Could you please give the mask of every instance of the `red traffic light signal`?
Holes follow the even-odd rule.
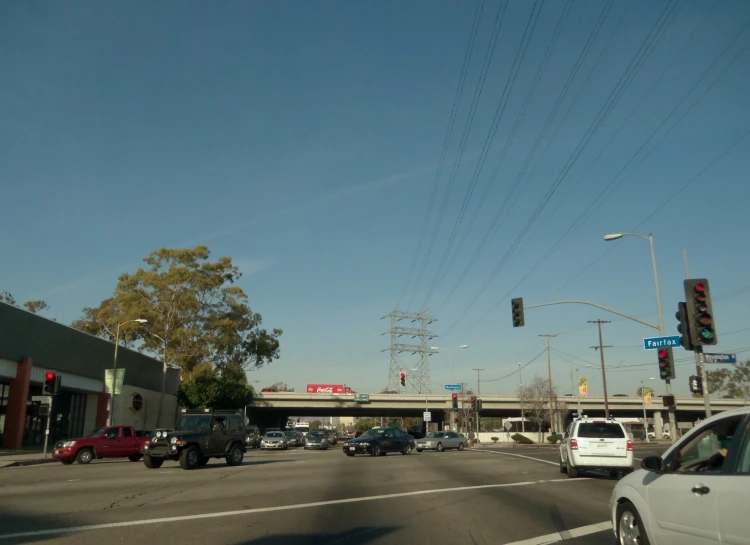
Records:
[[[662,348],[658,350],[658,355],[660,378],[664,380],[670,380],[676,377],[673,358],[672,349],[670,348]]]
[[[525,324],[524,313],[523,298],[513,298],[512,301],[512,317],[513,327],[523,327]]]
[[[717,345],[717,338],[712,309],[709,284],[707,279],[686,279],[684,282],[684,289],[686,300],[687,322],[690,340],[693,346]]]
[[[60,386],[61,377],[60,377],[53,372],[47,372],[45,376],[45,384],[43,390],[43,394],[50,396],[58,394]]]
[[[452,405],[453,411],[457,412],[458,410],[458,395],[454,393],[453,395],[452,393]]]
[[[477,397],[474,397],[474,395],[471,399],[471,409],[472,411],[476,411],[477,409]]]
[[[400,381],[402,386],[405,386],[406,373],[402,372],[400,374]]]

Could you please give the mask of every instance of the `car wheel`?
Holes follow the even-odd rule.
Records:
[[[563,464],[562,459],[560,457],[559,464],[560,473],[564,473],[563,474],[567,472],[567,469],[565,465]]]
[[[131,455],[133,456],[128,456],[129,461],[133,462],[137,462],[141,459],[141,455]]]
[[[235,444],[231,449],[226,459],[227,464],[231,466],[237,466],[241,465],[244,457],[244,453],[242,448]]]
[[[444,451],[444,447],[443,447],[442,443],[438,443],[436,447],[436,451],[438,452],[442,452]]]
[[[633,504],[626,501],[618,506],[616,519],[617,521],[616,531],[617,541],[619,545],[649,545],[650,542],[643,526],[639,513]]]
[[[464,445],[463,443],[459,443],[458,448],[459,451],[463,451],[464,449]]]
[[[202,467],[207,465],[210,460],[210,458],[208,457],[201,457],[200,461],[199,462],[199,466],[201,466]]]
[[[189,446],[180,453],[180,465],[183,469],[188,470],[192,470],[198,467],[200,460],[200,456],[197,447],[193,446]]]
[[[86,449],[82,449],[78,452],[76,460],[80,464],[88,464],[92,461],[93,457],[93,451],[87,448]]]
[[[346,452],[345,454],[349,457],[354,457],[354,453],[352,453]]]
[[[407,444],[407,445],[404,446],[402,453],[404,455],[409,455],[411,452],[411,446]]]
[[[381,450],[379,446],[380,445],[374,445],[372,448],[371,455],[374,456],[378,456],[381,454]]]
[[[571,465],[569,461],[566,468],[567,470],[567,474],[569,478],[577,478],[578,476],[578,470]]]
[[[72,464],[74,460],[68,459],[60,459],[60,462],[64,465],[70,465]]]
[[[149,469],[159,469],[162,465],[164,460],[161,458],[153,458],[147,455],[144,458],[144,465]]]
[[[424,450],[422,449],[416,449],[417,452],[420,453]]]

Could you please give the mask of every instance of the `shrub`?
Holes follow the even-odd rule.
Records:
[[[492,439],[493,443],[497,443],[499,440],[499,438],[497,437],[491,437],[491,441]]]
[[[525,436],[517,433],[513,435],[512,434],[511,438],[514,442],[522,444],[534,444],[534,441],[533,441]]]
[[[547,439],[550,444],[557,444],[562,438],[562,436],[558,434],[555,434],[548,436]]]

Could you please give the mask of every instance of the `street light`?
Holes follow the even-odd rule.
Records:
[[[113,375],[112,394],[110,402],[110,409],[108,417],[108,424],[110,427],[113,423],[117,377],[117,364],[119,341],[120,329],[121,327],[130,323],[136,323],[143,324],[149,321],[145,319],[139,318],[137,319],[129,320],[124,322],[118,323],[116,329],[115,344],[113,368]]]
[[[167,341],[159,335],[149,331],[149,334],[159,340],[163,343],[163,348],[162,361],[163,365],[162,380],[159,405],[158,404],[156,426],[159,427],[160,423],[165,394],[168,365],[166,359],[167,345]]]
[[[643,405],[643,416],[644,422],[645,438],[646,442],[650,442],[648,435],[648,428],[646,408],[645,395],[645,389],[644,382],[645,381],[641,380],[641,393]],[[655,380],[655,377],[651,377],[647,380]]]
[[[450,353],[451,375],[451,383],[455,383],[454,377],[453,366],[453,362],[454,352],[459,349],[465,349],[469,347],[466,343],[455,348],[446,348]],[[440,350],[440,347],[436,347],[432,346],[431,349],[434,350]]]
[[[603,236],[605,241],[611,241],[618,240],[626,236],[634,236],[649,241],[651,252],[656,295],[660,334],[665,337],[665,331],[663,319],[662,303],[658,270],[654,242],[654,238],[652,232],[647,236],[636,233],[614,233]],[[670,430],[676,430],[676,420],[674,412],[674,407],[670,405],[669,409]],[[672,395],[671,381],[667,379],[666,384],[667,394]],[[672,434],[672,442],[676,441],[676,432]]]

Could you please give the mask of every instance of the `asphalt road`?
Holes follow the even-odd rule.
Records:
[[[141,462],[98,461],[86,466],[49,464],[0,470],[0,543],[45,543],[91,545],[108,542],[140,544],[158,542],[204,545],[262,544],[266,545],[339,544],[509,544],[555,534],[535,543],[550,543],[566,537],[566,545],[611,545],[614,540],[607,518],[607,503],[616,479],[596,474],[573,480],[559,473],[555,447],[490,448],[460,452],[395,454],[377,458],[343,456],[340,445],[327,451],[248,452],[243,466],[231,467],[215,459],[204,468],[187,472],[171,461],[158,470],[147,470]],[[636,458],[664,450],[657,447],[637,447]]]

